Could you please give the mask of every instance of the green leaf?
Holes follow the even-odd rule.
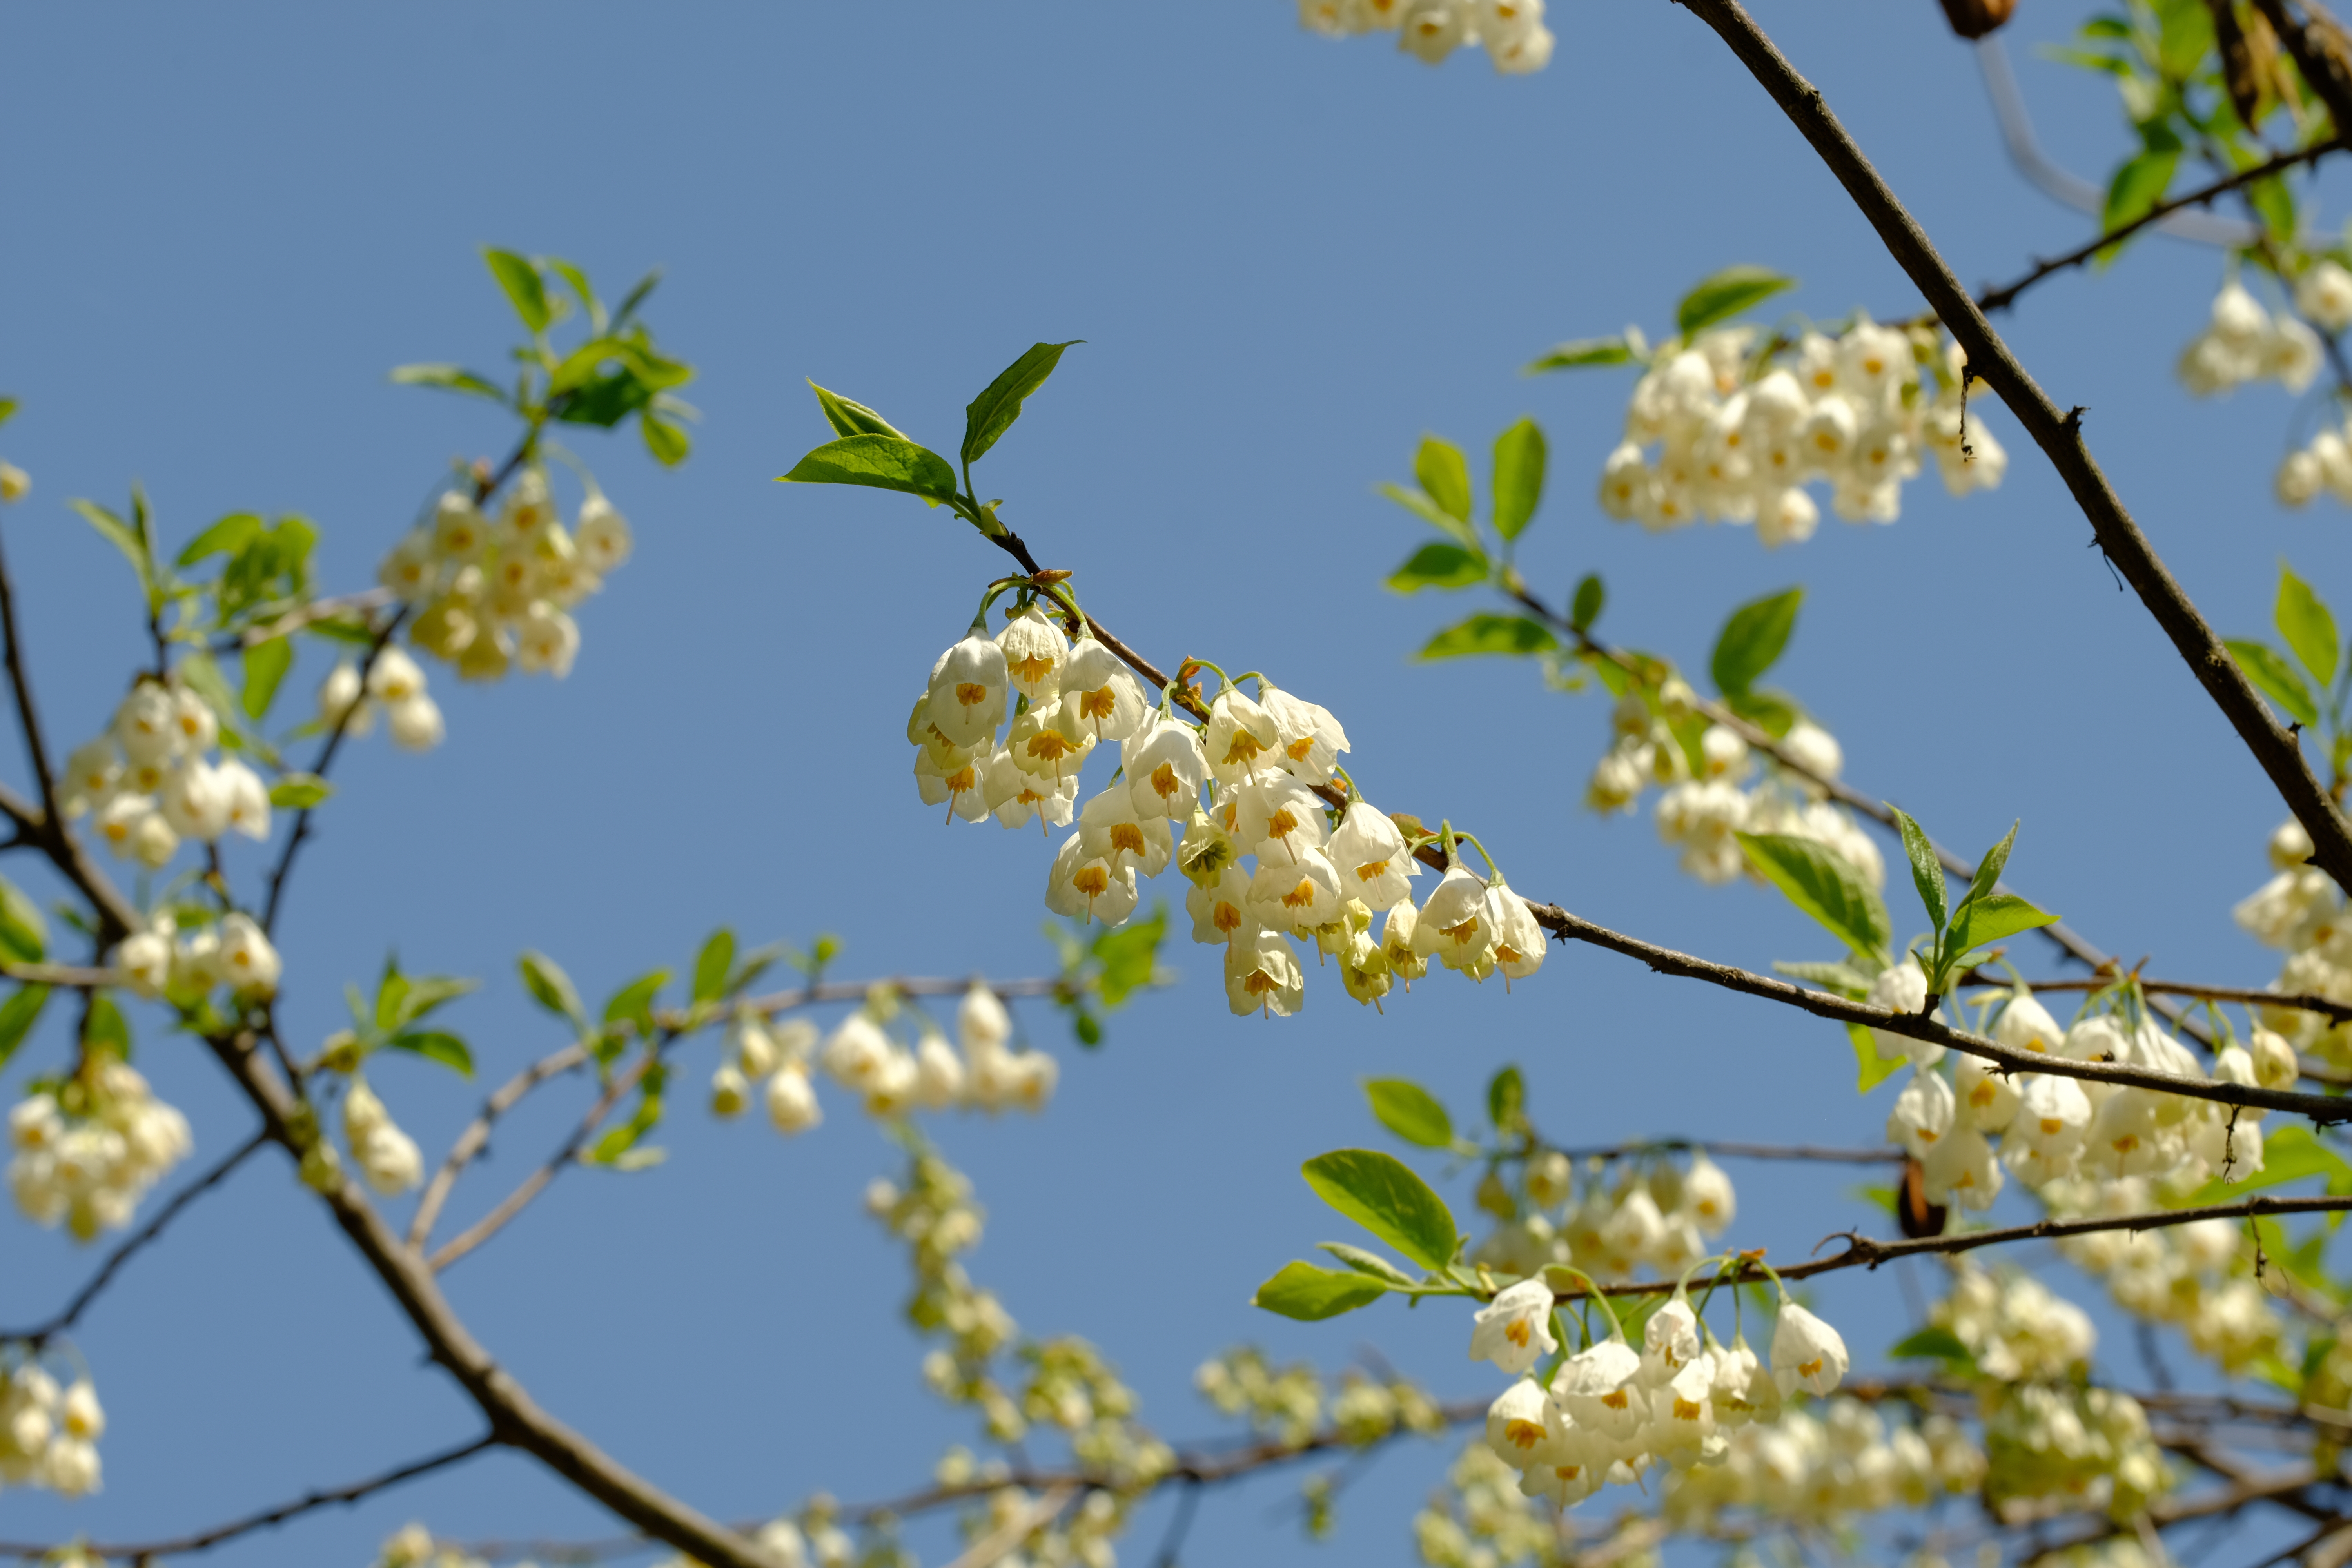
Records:
[[[524,257],[509,252],[485,247],[483,253],[486,262],[527,330],[535,334],[544,331],[551,322],[551,311],[539,268]]]
[[[1750,866],[1859,956],[1883,958],[1891,941],[1890,921],[1880,896],[1845,858],[1814,840],[1795,836],[1738,833],[1737,837]]]
[[[1361,1273],[1323,1269],[1301,1261],[1293,1261],[1257,1289],[1251,1304],[1283,1317],[1304,1321],[1319,1321],[1362,1307],[1388,1293],[1385,1283]]]
[[[1724,705],[1736,714],[1764,730],[1776,740],[1784,739],[1802,714],[1796,704],[1784,694],[1766,689],[1751,689],[1747,691],[1727,695]]]
[[[1443,1104],[1419,1085],[1402,1079],[1366,1079],[1363,1085],[1374,1116],[1388,1129],[1410,1143],[1427,1148],[1451,1148],[1454,1137],[1450,1117]]]
[[[132,1038],[128,1022],[111,995],[102,990],[91,994],[82,1026],[82,1041],[85,1050],[102,1050],[111,1053],[118,1060],[129,1061],[132,1055]]]
[[[18,963],[39,963],[45,958],[47,932],[45,920],[33,900],[7,879],[0,878],[0,953]]]
[[[651,1011],[652,1000],[672,977],[672,971],[658,968],[625,985],[606,1003],[602,1020],[608,1024],[626,1021],[635,1024],[643,1034],[650,1036],[656,1031]]]
[[[1758,266],[1741,264],[1727,268],[1700,281],[1678,304],[1676,315],[1678,331],[1686,339],[1710,325],[1740,313],[1769,298],[1795,286],[1795,279]]]
[[[1560,343],[1528,363],[1522,374],[1534,374],[1566,369],[1627,363],[1634,358],[1633,348],[1622,335],[1577,340]]]
[[[484,377],[456,364],[434,363],[408,364],[395,367],[388,377],[394,384],[427,386],[483,397],[503,405],[509,401],[506,392]]]
[[[693,973],[692,996],[696,1003],[716,1001],[724,995],[728,978],[732,966],[736,943],[730,930],[720,928],[707,940],[698,957]]]
[[[530,995],[542,1008],[572,1022],[583,1030],[588,1026],[576,989],[566,973],[551,959],[535,951],[526,950],[518,959],[519,972]]]
[[[0,396],[0,425],[4,425],[18,409],[20,405],[19,400],[14,397]]]
[[[1948,889],[1942,867],[1924,831],[1909,815],[1890,804],[1888,808],[1898,825],[1915,885],[1936,931],[1941,934],[1948,921]]]
[[[1605,606],[1606,594],[1601,578],[1596,574],[1588,574],[1578,584],[1571,601],[1570,624],[1577,632],[1588,632],[1596,622]]]
[[[1973,949],[1992,943],[2011,935],[2054,923],[2062,917],[2042,910],[2015,894],[1997,893],[1969,900],[1956,912],[1945,951],[1952,960]]]
[[[265,716],[293,659],[292,643],[282,635],[246,648],[243,657],[244,684],[241,704],[247,716],[257,721]]]
[[[1515,1065],[1507,1065],[1490,1078],[1486,1097],[1491,1123],[1498,1132],[1509,1133],[1520,1130],[1525,1122],[1525,1085],[1521,1070]]]
[[[1157,971],[1157,953],[1168,928],[1165,904],[1155,903],[1150,918],[1107,930],[1093,940],[1090,952],[1100,966],[1096,977],[1096,991],[1106,1008],[1117,1008],[1134,991],[1150,984]]]
[[[457,1036],[441,1031],[408,1031],[393,1036],[384,1042],[385,1047],[408,1052],[447,1067],[468,1079],[473,1076],[474,1067],[469,1048]]]
[[[2300,675],[2286,659],[2266,645],[2244,639],[2226,639],[2223,644],[2249,681],[2276,703],[2293,721],[2309,729],[2319,722],[2316,707]]]
[[[1970,886],[1962,901],[1963,906],[1991,895],[2011,856],[2021,823],[2013,820],[2012,826],[2000,841],[1979,858],[1972,874]]]
[[[1717,689],[1727,696],[1743,693],[1780,658],[1791,634],[1804,594],[1801,585],[1744,605],[1732,613],[1721,630],[1711,658],[1711,674]]]
[[[545,266],[561,276],[572,290],[591,322],[592,330],[601,335],[607,328],[607,319],[604,308],[594,293],[584,272],[572,263],[558,258],[542,258]]]
[[[1379,491],[1454,540],[1466,549],[1484,554],[1484,547],[1475,529],[1468,523],[1448,515],[1427,495],[1418,489],[1411,489],[1392,483],[1384,483],[1378,487]]]
[[[688,458],[691,449],[691,440],[683,426],[656,414],[650,406],[639,414],[640,434],[649,453],[664,467],[677,467]]]
[[[68,503],[120,551],[133,568],[142,591],[152,605],[160,603],[145,548],[139,533],[119,516],[86,500],[75,499]]]
[[[1868,1028],[1857,1023],[1846,1023],[1844,1026],[1855,1055],[1858,1066],[1857,1090],[1864,1095],[1908,1062],[1907,1054],[1899,1052],[1891,1058],[1880,1054],[1875,1037]]]
[[[1036,342],[994,379],[967,407],[967,429],[960,453],[966,466],[981,458],[1021,415],[1025,397],[1037,390],[1053,373],[1065,349],[1083,340],[1072,340],[1058,343]]]
[[[213,554],[235,555],[242,552],[253,538],[263,531],[262,520],[258,515],[247,512],[224,516],[201,532],[185,546],[176,558],[176,564],[183,567],[190,566]]]
[[[1957,1364],[1969,1371],[1974,1371],[1974,1358],[1964,1343],[1948,1327],[1931,1326],[1917,1331],[1898,1342],[1888,1352],[1892,1359],[1935,1360]]]
[[[333,787],[323,778],[310,773],[294,773],[282,777],[270,788],[269,796],[272,805],[282,808],[302,810],[316,806],[333,795]]]
[[[1451,1262],[1460,1238],[1453,1215],[1442,1199],[1415,1173],[1391,1155],[1370,1150],[1343,1149],[1317,1156],[1305,1163],[1301,1172],[1314,1191],[1335,1209],[1361,1225],[1411,1259],[1432,1270],[1442,1270]]]
[[[1413,470],[1424,494],[1443,514],[1466,528],[1472,514],[1473,494],[1465,458],[1459,448],[1435,436],[1424,436],[1416,454]]]
[[[1377,1254],[1348,1244],[1327,1242],[1318,1244],[1318,1249],[1326,1252],[1357,1273],[1394,1285],[1408,1288],[1417,1287],[1421,1282]]]
[[[2297,213],[2295,201],[2284,180],[2271,176],[2247,186],[2245,194],[2249,205],[2260,217],[2273,241],[2283,246],[2292,244],[2297,229]]]
[[[0,1068],[4,1068],[35,1025],[50,993],[48,985],[23,985],[0,1005]]]
[[[1486,580],[1489,566],[1483,553],[1451,542],[1433,542],[1423,545],[1385,581],[1391,590],[1407,595],[1424,587],[1456,589],[1475,585]]]
[[[956,471],[941,457],[903,437],[876,435],[860,435],[839,438],[807,454],[780,482],[827,483],[866,486],[920,496],[935,503],[953,500],[958,494]]]
[[[867,406],[839,395],[809,381],[828,422],[840,437],[866,434],[882,435],[905,439],[904,436],[876,411]]]
[[[2330,610],[2303,580],[2283,565],[2274,614],[2275,624],[2287,646],[2320,689],[2324,689],[2333,683],[2341,655],[2337,629]]]
[[[198,651],[185,657],[177,667],[177,673],[186,685],[205,700],[221,721],[224,732],[240,729],[242,710],[217,667],[208,653]]]
[[[1549,452],[1543,433],[1531,418],[1523,418],[1497,437],[1494,453],[1494,508],[1492,517],[1496,532],[1507,541],[1516,539],[1531,520],[1541,500]]]
[[[1528,617],[1481,613],[1434,635],[1416,657],[1423,661],[1473,655],[1492,654],[1524,656],[1556,651],[1559,645],[1551,631]]]
[[[2145,216],[2163,197],[2174,175],[2181,154],[2177,149],[2145,152],[2125,162],[2112,177],[2102,216],[2102,231],[2111,231]],[[2124,241],[2107,247],[2099,254],[2102,263],[2110,260],[2121,250]]]

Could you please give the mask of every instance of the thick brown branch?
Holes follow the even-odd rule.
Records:
[[[2293,16],[2287,0],[2253,0],[2308,85],[2327,107],[2339,136],[2352,127],[2352,51],[2347,51],[2346,36],[2333,16],[2314,0],[2299,0],[2305,17]]]
[[[2189,207],[2207,205],[2222,195],[2319,159],[2346,146],[2341,139],[2333,137],[2292,153],[2280,154],[2179,196],[2161,202],[2137,219],[2120,225],[2078,248],[2053,258],[2039,261],[2026,273],[2006,284],[1977,295],[1978,307],[1988,314],[2009,308],[2024,290],[2054,274],[2085,263],[2108,247],[2121,242],[2169,216]]]
[[[337,1178],[321,1195],[331,1215],[424,1340],[431,1359],[446,1368],[485,1416],[499,1441],[530,1453],[554,1473],[630,1523],[712,1568],[774,1568],[754,1545],[635,1474],[536,1405],[519,1383],[489,1356],[455,1313],[422,1259],[404,1246],[348,1179]],[[208,1039],[207,1044],[264,1119],[271,1139],[292,1151],[300,1147],[289,1127],[298,1102],[260,1058],[251,1036]]]
[[[131,1257],[156,1239],[184,1208],[226,1178],[268,1141],[267,1132],[258,1132],[165,1202],[140,1231],[115,1247],[94,1274],[60,1311],[43,1323],[23,1331],[0,1330],[0,1341],[19,1340],[37,1345],[71,1329]]]
[[[69,1557],[74,1545],[87,1560],[143,1562],[149,1559],[198,1553],[320,1508],[350,1504],[414,1479],[459,1463],[499,1445],[496,1435],[487,1435],[470,1442],[346,1487],[311,1491],[301,1498],[217,1527],[170,1540],[132,1543],[72,1543],[40,1546],[0,1542],[0,1556],[37,1559],[57,1554]]]
[[[1927,236],[1831,110],[1821,92],[1800,74],[1736,0],[1678,0],[1722,37],[1822,159],[1968,355],[1969,374],[1987,382],[2053,463],[2094,531],[2097,544],[2134,590],[2272,782],[2315,847],[2311,859],[2341,886],[2352,889],[2352,831],[2304,755],[2298,736],[2280,725],[2154,550],[2102,473],[2081,435],[2081,409],[2061,411],[2013,355]]]

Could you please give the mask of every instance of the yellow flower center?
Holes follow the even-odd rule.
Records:
[[[977,682],[961,682],[955,687],[955,695],[960,705],[966,708],[977,706],[984,702],[989,695],[988,688],[984,684]]]
[[[1315,900],[1317,887],[1311,879],[1302,878],[1293,889],[1284,895],[1281,901],[1286,909],[1302,909],[1311,906]]]
[[[1315,742],[1311,735],[1296,741],[1285,748],[1285,754],[1293,762],[1306,762]]]
[[[1171,764],[1163,763],[1149,775],[1149,781],[1153,790],[1163,801],[1171,799],[1181,792],[1182,784]]]
[[[1531,1334],[1529,1325],[1525,1318],[1512,1320],[1504,1330],[1504,1337],[1515,1346],[1523,1349],[1530,1343]]]
[[[1479,917],[1475,915],[1454,926],[1440,928],[1441,934],[1450,939],[1458,946],[1468,946],[1475,938]]]
[[[1546,1435],[1542,1423],[1514,1418],[1506,1425],[1505,1439],[1514,1447],[1523,1450],[1530,1449],[1543,1440]]]
[[[1042,655],[1033,655],[1009,662],[1009,669],[1012,675],[1024,685],[1035,685],[1054,670],[1055,661],[1049,657]]]
[[[1114,824],[1110,830],[1110,841],[1114,855],[1122,852],[1133,854],[1139,858],[1144,856],[1146,847],[1143,833],[1139,826],[1132,823]]]

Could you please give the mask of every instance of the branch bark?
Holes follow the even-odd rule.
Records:
[[[1788,61],[1737,0],[1676,0],[1717,32],[1780,108],[1838,180],[1968,355],[1969,374],[1988,383],[2052,462],[2094,531],[2097,544],[2131,586],[2272,782],[2315,846],[2311,859],[2341,886],[2352,889],[2352,831],[2303,754],[2297,735],[2280,726],[2154,550],[2102,472],[2081,436],[2081,406],[2063,412],[2017,360],[1937,249],[1811,84]]]

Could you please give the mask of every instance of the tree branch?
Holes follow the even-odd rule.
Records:
[[[1591,1159],[1609,1161],[1661,1152],[1701,1152],[1710,1156],[1774,1162],[1820,1163],[1870,1165],[1900,1164],[1908,1157],[1900,1149],[1849,1149],[1806,1145],[1769,1145],[1675,1137],[1608,1146],[1572,1148],[1547,1146],[1574,1161]]]
[[[421,1250],[429,1239],[434,1226],[460,1173],[487,1145],[492,1125],[543,1081],[584,1065],[589,1058],[586,1050],[577,1043],[539,1059],[503,1085],[488,1099],[480,1113],[461,1132],[421,1198],[404,1242],[412,1250]]]
[[[2083,978],[2027,981],[2032,991],[2058,993],[2092,992],[2113,986],[2131,977],[2141,991],[2256,1006],[2284,1008],[2324,1016],[2336,1022],[2352,1021],[2352,1006],[2308,993],[2286,994],[2260,989],[2153,980],[2111,973]],[[1973,969],[1957,976],[1957,984],[1970,986],[2006,988],[2014,984],[2006,977],[1986,975]]]
[[[44,824],[51,835],[62,832],[63,818],[57,795],[55,779],[26,668],[12,579],[4,557],[0,557],[0,656],[4,658],[29,762],[36,777]]]
[[[2315,847],[2311,859],[2341,886],[2352,889],[2352,832],[2301,751],[2299,736],[2281,727],[2156,552],[2101,471],[2080,434],[2081,408],[2063,413],[2016,359],[1928,238],[1829,108],[1821,92],[1800,74],[1736,0],[1676,0],[1717,32],[1776,101],[1836,177],[1968,355],[1969,374],[1988,383],[2053,463],[2092,527],[2098,545],[2135,591],[2307,832]]]
[[[137,1234],[119,1245],[63,1309],[45,1322],[25,1331],[0,1331],[0,1341],[20,1340],[37,1347],[71,1328],[132,1256],[155,1240],[184,1207],[222,1182],[269,1140],[266,1131],[258,1131],[202,1175],[174,1194]]]
[[[446,1300],[422,1259],[404,1247],[348,1178],[338,1178],[320,1194],[337,1226],[370,1266],[425,1343],[429,1356],[446,1369],[486,1417],[498,1440],[530,1453],[565,1480],[633,1525],[713,1568],[775,1568],[757,1547],[614,1461],[587,1438],[539,1407],[525,1390],[473,1337]],[[302,1146],[289,1128],[299,1102],[257,1054],[257,1041],[247,1034],[205,1042],[264,1119],[269,1137],[294,1152]]]
[[[310,772],[322,780],[327,774],[362,703],[368,701],[367,682],[378,659],[407,616],[409,606],[403,604],[382,624],[358,669],[359,695],[339,714]],[[304,806],[298,811],[293,827],[278,862],[270,876],[260,923],[265,933],[272,933],[285,883],[298,854],[309,836],[315,806]]]
[[[424,1475],[460,1463],[499,1445],[499,1438],[492,1434],[349,1486],[310,1492],[299,1499],[208,1530],[171,1540],[127,1544],[71,1542],[43,1546],[0,1542],[0,1555],[37,1560],[56,1555],[69,1558],[76,1547],[84,1559],[135,1561],[197,1553],[323,1507],[349,1504]]]

